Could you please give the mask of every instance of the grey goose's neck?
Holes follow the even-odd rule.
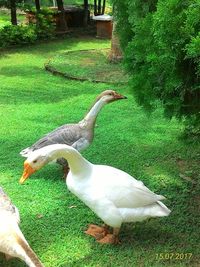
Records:
[[[104,100],[100,99],[92,106],[92,107],[86,115],[82,121],[80,121],[80,125],[81,123],[85,125],[89,124],[87,125],[91,126],[94,126],[95,123],[98,115],[103,106],[107,104],[106,103]]]

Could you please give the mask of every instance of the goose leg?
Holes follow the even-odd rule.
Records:
[[[63,179],[66,179],[67,177],[67,175],[70,169],[68,165],[68,163],[66,159],[62,158],[59,158],[55,161],[62,166],[63,170]]]
[[[100,217],[102,221],[108,225],[112,224],[114,222],[113,232],[112,234],[108,233],[106,234],[104,231],[103,237],[102,239],[100,235],[98,236],[97,237],[97,241],[100,243],[110,243],[114,244],[119,243],[119,241],[118,237],[120,228],[123,221],[122,222],[122,217],[120,212],[118,208],[113,204],[113,202],[106,198],[102,200],[102,198],[98,197],[95,199],[96,211],[96,215]],[[108,214],[112,214],[112,219],[111,221],[109,216],[108,218]]]
[[[98,242],[104,244],[119,244],[120,242],[118,237],[119,235],[120,228],[113,228],[113,234],[108,234],[101,239],[96,242]]]
[[[67,164],[67,167],[65,164],[63,167],[63,179],[66,179],[70,169]]]

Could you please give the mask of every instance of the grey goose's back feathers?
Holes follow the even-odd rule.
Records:
[[[80,151],[85,148],[86,144],[84,143],[82,139],[84,139],[88,140],[88,147],[90,142],[92,142],[93,138],[93,131],[89,130],[90,131],[84,131],[86,130],[81,128],[79,123],[75,124],[68,124],[61,126],[58,128],[47,134],[31,146],[21,151],[20,154],[24,157],[28,157],[29,154],[34,151],[43,147],[53,144],[66,144],[72,146],[76,149]],[[82,142],[83,144],[81,147]]]

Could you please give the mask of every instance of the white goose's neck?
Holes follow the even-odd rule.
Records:
[[[91,169],[91,163],[89,162],[81,156],[81,155],[77,150],[70,148],[69,149],[63,148],[59,148],[55,150],[54,150],[52,154],[51,160],[53,159],[64,158],[67,160],[70,168],[70,170],[74,175],[79,176],[83,175]]]
[[[92,108],[90,110],[81,122],[85,122],[93,125],[94,124],[99,113],[102,108],[106,103],[104,100],[100,99],[92,106]]]

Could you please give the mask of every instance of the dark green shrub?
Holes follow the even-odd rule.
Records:
[[[176,116],[190,122],[196,128],[200,120],[200,56],[200,0],[154,0],[150,1],[140,0],[130,1],[114,0],[117,10],[118,29],[125,56],[124,62],[127,69],[131,75],[131,82],[137,101],[146,108],[153,108],[157,99],[162,100],[166,115],[170,117]]]
[[[0,0],[0,7],[5,7],[10,8],[10,1],[6,0]],[[16,4],[17,6],[21,4],[21,3],[25,1],[22,0],[16,0]]]
[[[0,29],[0,47],[6,47],[14,45],[20,45],[33,43],[36,41],[37,37],[35,30],[35,27],[31,26],[15,25],[7,25]]]
[[[54,37],[55,33],[55,28],[56,26],[54,16],[55,11],[45,8],[43,8],[38,12],[34,9],[30,11],[35,17],[35,22],[31,24],[36,25],[36,32],[38,39],[50,39]]]
[[[50,11],[46,9],[42,9],[41,12],[36,12],[34,13],[35,19],[34,18],[35,23],[31,23],[28,25],[12,25],[4,26],[4,27],[0,29],[0,47],[5,47],[17,45],[31,44],[35,42],[36,40],[45,39],[51,39],[55,34],[55,24],[52,11]]]
[[[192,115],[194,116],[190,116],[190,117],[185,119],[184,124],[185,122],[185,134],[184,136],[194,140],[198,138],[199,141],[200,131],[200,116],[198,116]]]

